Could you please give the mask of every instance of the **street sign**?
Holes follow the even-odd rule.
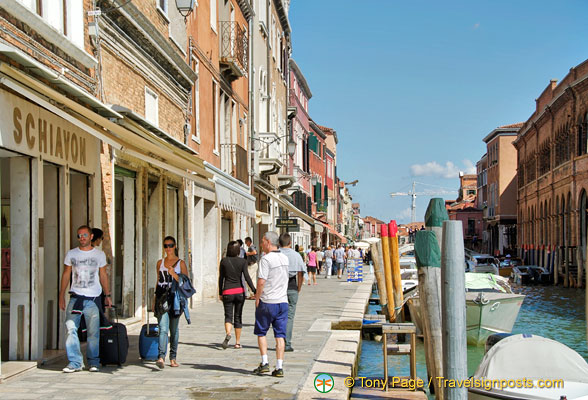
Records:
[[[298,220],[293,218],[277,218],[276,221],[276,227],[286,227],[298,226]]]
[[[88,16],[101,16],[102,13],[100,9],[96,9],[98,10],[92,10],[88,11]]]

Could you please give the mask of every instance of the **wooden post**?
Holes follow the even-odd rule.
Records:
[[[415,255],[418,271],[418,286],[421,309],[422,322],[428,378],[432,378],[436,399],[444,399],[443,389],[436,378],[443,376],[442,353],[441,304],[440,272],[441,262],[441,256],[435,232],[425,230],[416,232],[415,241]]]
[[[398,230],[397,225],[395,220],[391,220],[388,226],[389,230],[390,255],[392,276],[394,292],[393,294],[395,307],[393,311],[394,313],[394,318],[397,322],[401,320],[404,321],[403,304],[403,294],[400,267],[399,258],[398,239],[397,234]]]
[[[377,242],[370,245],[372,255],[372,259],[374,263],[374,271],[376,278],[377,285],[380,298],[380,303],[382,311],[384,315],[389,316],[388,312],[387,305],[388,304],[384,273],[384,265],[382,253],[382,246],[381,240]]]
[[[443,359],[441,299],[441,251],[443,232],[443,221],[449,220],[444,200],[440,198],[432,198],[429,203],[425,216],[426,235],[423,231],[417,232],[417,239],[420,235],[419,248],[415,242],[415,251],[417,258],[417,263],[419,279],[419,294],[421,305],[421,312],[423,320],[423,332],[425,340],[427,367],[429,377],[433,377],[436,399],[444,399],[443,389],[438,382],[437,377],[443,377]],[[419,258],[422,259],[419,266]]]
[[[444,221],[443,226],[443,240],[441,269],[442,287],[442,313],[443,335],[443,365],[444,377],[454,382],[464,382],[467,378],[467,347],[466,324],[464,256],[463,227],[461,221]],[[467,387],[458,385],[449,385],[445,390],[445,399],[450,400],[467,400]]]
[[[384,274],[385,282],[388,304],[388,319],[390,322],[394,321],[394,308],[395,306],[393,294],[393,285],[391,268],[390,261],[390,254],[388,234],[388,227],[385,223],[381,227],[382,247],[382,251],[384,267]]]

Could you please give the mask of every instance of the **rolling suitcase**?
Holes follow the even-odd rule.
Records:
[[[140,334],[139,342],[139,346],[140,356],[143,360],[150,361],[156,361],[158,358],[159,333],[158,324],[151,324],[147,323],[142,326]]]
[[[118,318],[116,318],[117,322],[111,324],[113,328],[100,330],[100,361],[103,367],[110,364],[115,364],[120,366],[126,362],[129,344],[126,327],[124,324],[118,323]]]

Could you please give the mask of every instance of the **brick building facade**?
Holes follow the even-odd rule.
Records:
[[[552,80],[536,101],[536,110],[523,125],[514,144],[517,150],[518,196],[518,229],[517,236],[520,255],[530,262],[547,267],[553,274],[555,283],[562,282],[566,286],[583,286],[585,274],[586,235],[588,215],[586,192],[588,188],[587,121],[588,105],[588,63],[586,61],[572,68],[561,82]]]

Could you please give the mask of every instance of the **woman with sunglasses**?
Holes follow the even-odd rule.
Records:
[[[188,275],[187,268],[185,262],[178,257],[178,252],[175,238],[171,236],[166,236],[163,242],[165,257],[157,262],[157,283],[154,304],[157,304],[160,296],[170,296],[168,300],[169,304],[173,304],[169,290],[172,284],[172,279],[179,280],[178,274]],[[170,367],[178,367],[179,365],[176,361],[179,333],[178,328],[180,317],[173,317],[168,311],[162,315],[158,316],[159,332],[159,355],[156,364],[160,369],[164,369],[164,363],[167,350],[168,340],[168,334],[171,334],[170,347]]]
[[[245,300],[245,288],[243,282],[242,275],[248,284],[253,290],[255,294],[255,287],[248,272],[248,265],[246,259],[239,257],[240,253],[240,244],[236,241],[229,241],[227,248],[226,257],[221,260],[219,278],[219,295],[224,307],[226,336],[222,344],[223,349],[226,349],[231,338],[231,331],[234,322],[236,344],[235,342],[234,349],[241,349],[240,339],[242,328],[242,312]]]

